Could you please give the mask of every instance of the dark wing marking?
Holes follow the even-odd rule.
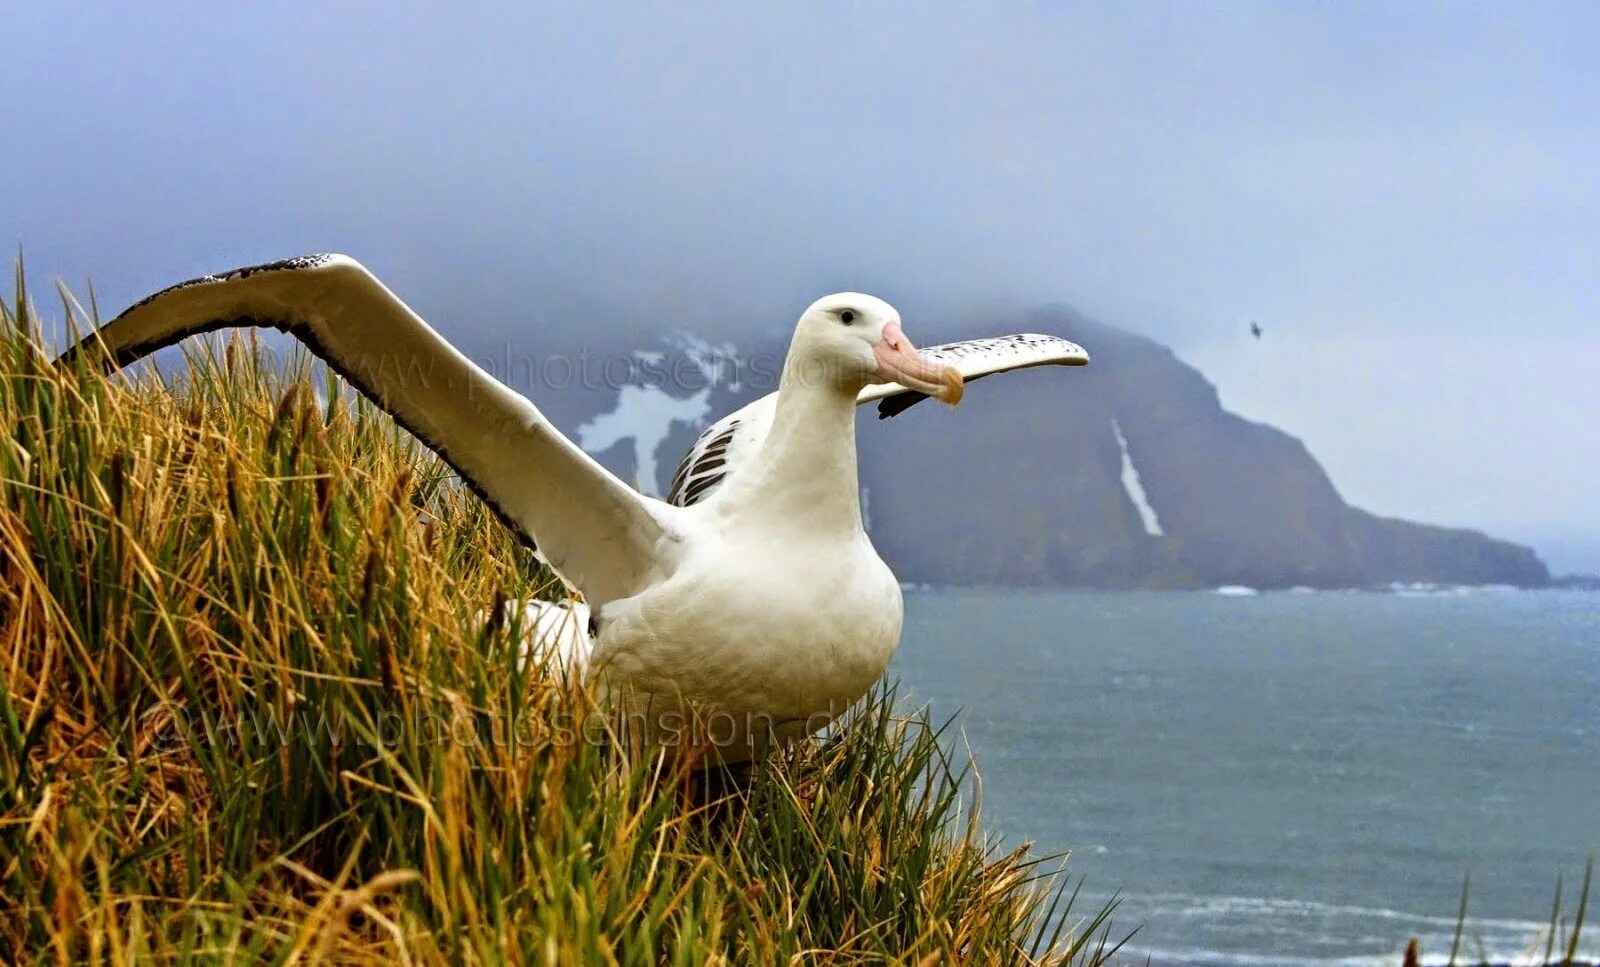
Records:
[[[676,470],[666,499],[669,503],[679,506],[689,506],[695,503],[723,478],[729,449],[745,420],[737,413],[712,426],[697,439]]]

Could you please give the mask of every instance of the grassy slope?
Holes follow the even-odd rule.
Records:
[[[299,364],[286,375],[264,364],[249,339],[195,357],[184,385],[53,372],[39,346],[18,278],[18,297],[0,325],[0,662],[0,962],[210,958],[663,963],[744,962],[1097,962],[1105,930],[1052,904],[1054,879],[1022,853],[1001,854],[979,831],[971,790],[924,719],[878,694],[833,739],[764,766],[746,792],[707,811],[666,761],[628,761],[609,744],[570,740],[590,696],[515,661],[517,627],[482,630],[472,617],[497,600],[555,594],[558,589],[499,524],[382,414]]]

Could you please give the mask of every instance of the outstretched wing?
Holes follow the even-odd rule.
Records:
[[[965,384],[989,375],[1048,365],[1081,366],[1088,364],[1089,356],[1081,346],[1056,336],[1026,333],[947,343],[918,351],[932,361],[954,367],[962,374]],[[905,387],[897,383],[869,385],[858,397],[858,404],[879,400],[878,419],[888,419],[929,398],[926,394]]]
[[[633,594],[660,574],[672,549],[674,508],[635,492],[561,434],[533,404],[495,379],[448,343],[359,263],[343,255],[312,255],[183,282],[139,302],[63,355],[63,365],[80,356],[123,366],[191,335],[228,327],[264,327],[289,332],[438,455],[594,606]]]
[[[725,479],[751,460],[770,430],[776,402],[775,392],[756,400],[712,424],[697,438],[675,473],[667,497],[668,503],[685,507],[704,501]],[[1075,343],[1050,335],[1018,334],[949,343],[918,350],[925,358],[957,368],[967,384],[988,375],[1047,365],[1083,366],[1090,361],[1087,352]],[[868,386],[859,393],[857,405],[879,400],[879,419],[887,419],[930,397],[895,382]]]

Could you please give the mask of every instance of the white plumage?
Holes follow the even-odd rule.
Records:
[[[1025,335],[958,343],[920,352],[904,337],[896,310],[874,297],[845,292],[817,301],[800,317],[778,390],[716,423],[694,444],[667,503],[644,496],[619,480],[554,428],[539,410],[458,352],[357,262],[344,256],[319,254],[184,282],[136,304],[66,354],[105,352],[107,360],[122,366],[190,335],[231,326],[260,326],[290,332],[444,459],[583,599],[571,606],[535,602],[523,615],[531,657],[552,658],[598,678],[608,698],[661,742],[708,745],[729,762],[814,731],[840,715],[879,678],[898,643],[903,612],[899,586],[863,531],[857,487],[854,412],[857,403],[878,400],[885,416],[930,395],[956,403],[965,379],[1034,365],[1087,363],[1083,349],[1050,336]]]

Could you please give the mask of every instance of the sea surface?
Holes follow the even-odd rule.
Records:
[[[936,719],[953,717],[977,758],[987,826],[1013,843],[1031,839],[1040,851],[1071,851],[1070,870],[1085,878],[1084,914],[1111,893],[1121,894],[1114,922],[1123,931],[1140,927],[1129,946],[1156,965],[1396,964],[1407,937],[1420,936],[1427,962],[1442,962],[1449,951],[1464,875],[1470,872],[1469,915],[1461,962],[1515,962],[1539,940],[1549,919],[1558,871],[1564,871],[1569,910],[1587,858],[1600,842],[1600,593],[1483,590],[1251,594],[1250,593],[907,591],[907,624],[895,669],[903,696],[929,705]],[[1583,949],[1600,960],[1600,889],[1597,884]]]

